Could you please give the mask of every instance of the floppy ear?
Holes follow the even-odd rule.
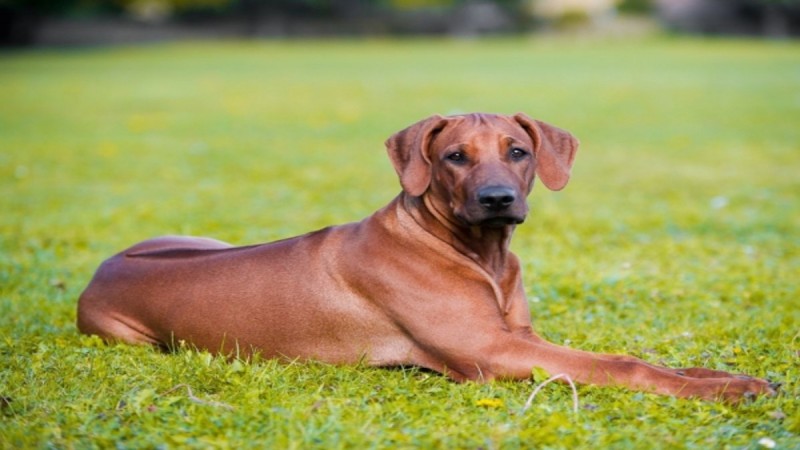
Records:
[[[540,121],[531,119],[523,113],[517,113],[514,118],[530,136],[534,145],[534,152],[537,160],[536,173],[548,189],[556,191],[560,190],[567,184],[579,143],[576,138],[566,131]]]
[[[387,151],[393,165],[400,179],[401,186],[409,195],[420,196],[426,191],[431,181],[431,163],[428,153],[430,144],[433,138],[446,124],[447,120],[441,116],[435,115],[411,125],[407,128],[396,133],[387,139],[386,143]]]

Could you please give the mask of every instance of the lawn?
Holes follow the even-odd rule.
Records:
[[[640,39],[375,40],[206,42],[0,53],[0,448],[636,448],[800,448],[800,104],[800,43],[653,37]],[[527,412],[520,411],[537,382],[454,383],[441,376],[411,368],[393,370],[311,363],[281,364],[271,360],[227,361],[185,348],[171,355],[136,346],[107,346],[95,338],[79,336],[74,325],[76,300],[100,261],[138,240],[164,234],[206,235],[239,244],[268,241],[364,217],[393,198],[400,188],[382,145],[386,136],[430,114],[469,111],[523,112],[571,131],[582,141],[571,183],[560,193],[534,188],[530,219],[518,229],[512,246],[521,259],[535,328],[548,339],[587,350],[631,353],[653,362],[677,366],[699,365],[760,376],[784,383],[780,395],[735,406],[634,393],[625,390],[579,386],[580,411],[573,415],[569,386],[553,384],[543,389]]]

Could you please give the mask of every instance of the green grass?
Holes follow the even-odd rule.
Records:
[[[282,448],[759,448],[761,438],[772,439],[780,449],[800,448],[800,292],[800,44],[757,41],[662,38],[635,40],[522,39],[481,41],[301,41],[197,43],[0,54],[0,448],[151,448],[155,447]],[[699,365],[757,375],[785,383],[780,396],[735,406],[639,394],[617,389],[579,387],[581,410],[573,416],[568,386],[548,385],[525,414],[519,412],[535,383],[455,384],[440,376],[412,369],[396,370],[258,361],[231,363],[186,349],[168,356],[146,348],[104,345],[94,338],[79,336],[74,327],[76,298],[101,260],[132,243],[155,235],[181,233],[210,236],[240,244],[262,242],[361,218],[390,200],[400,189],[381,144],[388,135],[429,114],[462,111],[524,112],[574,132],[583,141],[571,184],[559,194],[535,188],[529,222],[519,228],[513,246],[522,262],[535,328],[548,339],[588,350],[632,353],[654,362],[678,366]]]

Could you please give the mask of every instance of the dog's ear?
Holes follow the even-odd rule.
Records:
[[[561,190],[567,184],[579,143],[575,137],[566,131],[540,121],[534,120],[519,112],[514,118],[530,136],[533,142],[536,159],[536,173],[548,189],[556,191]]]
[[[435,115],[416,123],[396,133],[387,139],[386,144],[387,151],[405,192],[412,196],[421,196],[429,187],[431,180],[431,163],[429,155],[429,147],[434,136],[443,129],[447,122],[443,116]]]

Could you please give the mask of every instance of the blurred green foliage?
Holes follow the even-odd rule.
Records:
[[[352,0],[343,2],[334,0],[0,0],[0,5],[11,5],[29,8],[48,14],[63,14],[78,11],[119,11],[137,3],[153,3],[161,5],[177,12],[196,10],[210,10],[227,11],[243,6],[257,6],[263,9],[274,10],[288,10],[305,11],[311,15],[315,11],[323,12],[332,10],[353,8],[372,7],[404,9],[449,7],[468,2],[468,0]],[[495,3],[508,6],[522,3],[522,0],[489,0]]]

